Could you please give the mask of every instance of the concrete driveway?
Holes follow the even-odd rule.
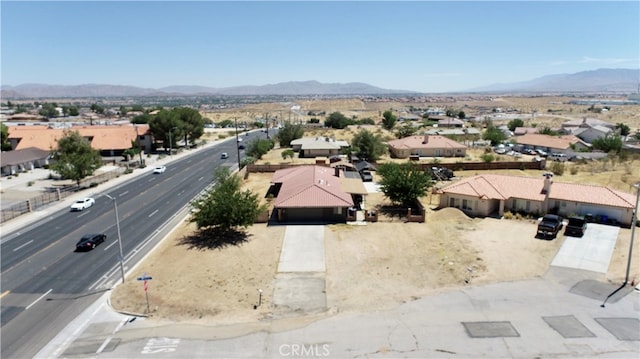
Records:
[[[574,237],[566,236],[563,244],[551,264],[552,266],[572,268],[604,273],[608,271],[610,261],[619,233],[620,227],[589,223],[583,237]]]

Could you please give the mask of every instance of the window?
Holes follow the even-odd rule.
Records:
[[[462,204],[462,209],[465,210],[470,210],[474,209],[470,206],[470,201],[463,199]]]
[[[454,198],[450,198],[449,201],[449,207],[455,207],[455,200]]]

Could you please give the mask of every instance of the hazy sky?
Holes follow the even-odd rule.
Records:
[[[362,82],[383,88],[431,92],[459,91],[497,83],[524,81],[549,74],[570,73],[601,68],[638,68],[640,64],[640,1],[589,1],[585,2],[523,1],[415,1],[401,2],[366,1],[344,2],[331,1],[231,2],[211,1],[177,2],[159,1],[121,2],[70,1],[16,2],[1,0],[1,85],[17,85],[27,83],[70,85],[94,83],[158,88],[173,85],[197,85],[215,87],[271,84],[280,82],[315,80],[326,83]]]

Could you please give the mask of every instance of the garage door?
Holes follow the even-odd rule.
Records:
[[[581,211],[580,215],[591,214],[595,217],[600,216],[605,216],[610,219],[614,219],[619,222],[622,222],[623,216],[623,211],[619,209],[608,207],[589,205],[584,205],[584,203],[581,207]]]

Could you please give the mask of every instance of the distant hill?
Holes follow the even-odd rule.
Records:
[[[258,86],[242,86],[219,88],[200,86],[170,86],[157,89],[103,84],[89,84],[69,86],[38,84],[24,84],[16,86],[1,86],[0,97],[4,99],[35,98],[67,98],[100,97],[173,96],[187,96],[258,95],[262,96],[279,95],[372,95],[416,94],[415,91],[384,89],[364,83],[323,83],[316,81],[292,81]],[[529,81],[510,83],[501,83],[457,92],[460,93],[617,93],[636,94],[640,80],[640,69],[599,69],[571,74],[557,74],[540,77]]]
[[[260,86],[244,86],[221,88],[217,88],[198,86],[171,86],[157,89],[101,84],[90,84],[69,86],[38,84],[26,84],[15,86],[1,86],[1,97],[6,99],[27,98],[68,98],[91,97],[125,97],[148,96],[174,96],[179,95],[190,96],[199,95],[203,96],[210,95],[353,95],[376,94],[396,94],[411,93],[413,91],[384,89],[363,83],[321,83],[317,81],[294,81]]]
[[[598,69],[596,70],[580,72],[572,74],[557,74],[540,77],[529,81],[510,83],[500,83],[468,90],[467,92],[507,92],[538,93],[542,92],[551,93],[636,93],[640,82],[640,70],[636,69]]]

